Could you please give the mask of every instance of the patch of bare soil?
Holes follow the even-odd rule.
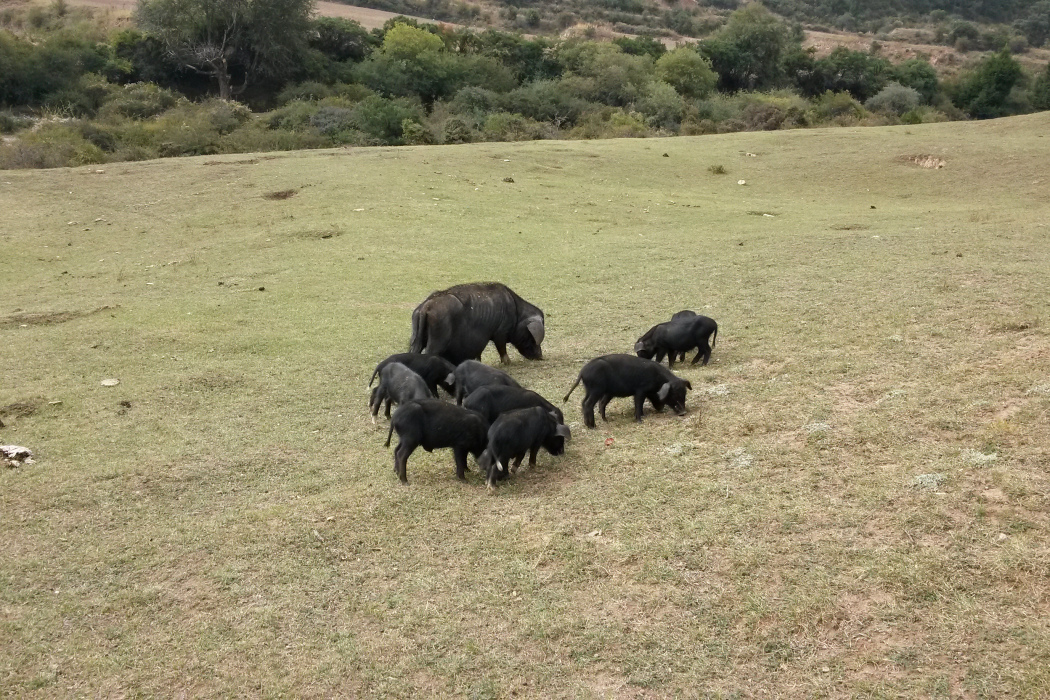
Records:
[[[297,194],[298,190],[294,189],[288,189],[269,193],[262,196],[266,199],[273,200],[283,200],[291,198]]]
[[[228,161],[220,160],[213,160],[204,162],[203,165],[207,166],[222,165],[240,165],[251,164],[253,165],[259,163],[259,159],[255,158],[248,158],[250,159],[232,160]]]
[[[946,166],[946,161],[939,157],[927,154],[913,155],[905,156],[902,158],[906,161],[927,169],[940,169]]]
[[[26,417],[35,414],[43,400],[28,400],[26,401],[19,401],[0,407],[0,416]]]
[[[0,320],[0,328],[57,325],[80,317],[94,314],[117,307],[106,305],[90,311],[67,311],[45,312],[21,312],[12,314]]]

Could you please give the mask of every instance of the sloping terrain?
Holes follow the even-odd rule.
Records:
[[[101,167],[4,173],[0,186],[0,338],[4,347],[0,442],[31,448],[37,463],[0,471],[0,677],[9,696],[582,697],[1043,697],[1050,693],[1050,509],[1046,446],[1050,444],[1049,113],[1004,120],[887,128],[804,130],[665,139],[354,149],[120,163]],[[412,455],[406,488],[394,477],[384,422],[374,429],[366,412],[367,382],[376,361],[407,348],[411,309],[432,290],[474,280],[501,280],[546,311],[545,361],[527,362],[512,351],[511,375],[558,403],[585,361],[602,353],[627,352],[646,328],[685,307],[717,319],[720,329],[711,365],[675,367],[693,386],[685,418],[647,411],[636,425],[628,400],[614,400],[596,431],[581,426],[578,391],[564,408],[575,435],[564,457],[545,455],[489,496],[476,470],[457,483],[448,451]]]

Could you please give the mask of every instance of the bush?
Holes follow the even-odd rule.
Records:
[[[815,100],[811,112],[814,117],[814,121],[818,123],[833,121],[840,124],[849,123],[864,116],[864,108],[847,92],[836,92],[827,91]]]
[[[915,109],[921,103],[921,94],[913,88],[903,86],[896,82],[891,82],[876,95],[867,100],[864,105],[869,111],[891,114],[898,116]]]
[[[647,87],[645,96],[635,103],[634,108],[646,118],[646,122],[652,127],[660,129],[673,130],[677,129],[685,114],[686,106],[685,101],[672,86],[662,81],[655,81]]]
[[[249,109],[243,105],[237,102],[214,98],[204,102],[199,105],[211,126],[220,135],[228,134],[253,117]]]
[[[482,135],[486,140],[495,141],[515,141],[534,140],[543,138],[545,134],[544,126],[540,123],[523,115],[504,112],[497,112],[487,117],[482,128]]]
[[[473,140],[473,135],[469,126],[461,119],[457,117],[451,117],[445,121],[442,131],[443,133],[443,142],[447,144],[453,144],[468,143]]]
[[[265,120],[270,129],[275,129],[287,131],[303,131],[310,129],[310,121],[314,113],[321,108],[317,102],[298,100],[294,100],[282,107],[269,113]]]
[[[672,86],[680,95],[690,98],[704,98],[714,90],[719,78],[713,70],[709,61],[690,48],[678,48],[661,56],[655,63],[657,75],[665,82]]]
[[[0,112],[0,133],[9,134],[28,127],[34,122],[31,118],[15,114],[9,111]]]
[[[109,98],[99,111],[99,117],[103,119],[111,119],[117,117],[132,119],[145,119],[153,117],[175,106],[186,99],[174,92],[160,87],[152,83],[133,83],[119,88],[112,93]]]
[[[309,124],[320,133],[326,136],[334,136],[339,133],[353,129],[354,123],[351,109],[343,107],[322,106],[309,117]]]
[[[53,122],[44,125],[35,131],[25,133],[17,142],[3,146],[0,150],[0,168],[46,168],[75,166],[107,162],[106,154],[97,146],[83,137],[77,124],[65,122]]]
[[[607,108],[586,114],[577,125],[569,133],[569,138],[584,139],[646,137],[649,132],[644,122],[637,113],[627,113],[620,109],[614,108]]]
[[[535,81],[508,93],[499,99],[499,105],[507,112],[519,114],[538,121],[550,122],[558,126],[565,123],[573,124],[585,110],[591,107],[591,103],[579,96],[579,92],[589,90],[590,83],[587,79],[567,78],[560,80],[543,80]]]
[[[388,99],[377,96],[370,96],[356,105],[351,112],[351,118],[354,125],[358,130],[382,143],[391,144],[399,143],[404,133],[404,125],[406,121],[421,122],[423,115],[421,105],[416,101],[405,98]]]

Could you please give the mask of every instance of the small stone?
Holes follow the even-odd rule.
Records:
[[[107,387],[111,387],[116,386],[120,384],[120,380],[116,378],[109,378],[101,380],[101,385]]]
[[[746,185],[746,181],[742,179],[740,180],[738,180],[737,184],[742,186],[745,185]]]
[[[1008,535],[1004,533],[999,533],[998,537],[997,538],[1000,542],[1005,540],[1008,539]]]
[[[515,182],[513,178],[511,177],[504,177],[502,181],[508,183],[513,183]]]

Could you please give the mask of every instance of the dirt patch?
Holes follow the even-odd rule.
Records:
[[[300,231],[296,236],[303,239],[312,240],[324,239],[325,240],[339,237],[345,234],[345,231],[338,229],[321,229],[323,230]]]
[[[27,312],[21,312],[12,314],[0,320],[0,328],[57,325],[83,316],[87,316],[118,307],[106,305],[90,311]]]
[[[19,401],[0,407],[0,416],[11,417],[26,417],[35,414],[44,401],[41,399],[32,399],[34,400]]]
[[[903,159],[907,162],[912,163],[926,169],[940,169],[946,166],[946,162],[944,159],[928,154],[904,156]]]
[[[831,228],[833,230],[843,231],[866,230],[870,229],[870,226],[863,224],[857,224],[844,224],[832,225]]]
[[[262,196],[266,199],[273,200],[285,200],[294,196],[298,193],[298,189],[289,189],[269,193]]]
[[[202,164],[206,166],[223,165],[244,165],[249,164],[253,165],[259,163],[259,159],[255,158],[248,159],[234,160],[229,161],[217,160],[207,161]]]

